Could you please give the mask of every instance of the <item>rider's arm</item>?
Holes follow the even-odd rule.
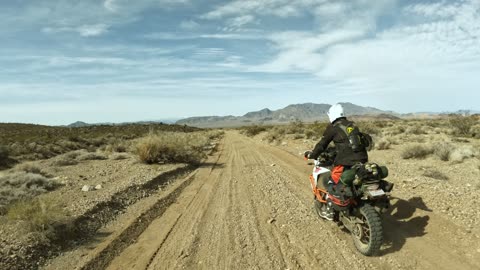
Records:
[[[316,145],[312,152],[310,153],[309,158],[312,159],[317,159],[320,154],[327,149],[327,148],[329,144],[333,139],[334,138],[335,132],[333,125],[329,125],[324,132],[324,133],[321,139]]]

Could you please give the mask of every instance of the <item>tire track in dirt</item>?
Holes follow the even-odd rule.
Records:
[[[427,236],[413,238],[412,228],[401,216],[385,218],[388,239],[394,247],[383,247],[381,256],[369,258],[357,253],[348,234],[338,228],[335,224],[318,220],[312,209],[312,195],[308,178],[311,168],[299,158],[280,149],[262,144],[233,132],[227,132],[222,152],[213,168],[200,168],[192,182],[162,216],[155,220],[138,240],[110,263],[109,269],[297,269],[408,269],[451,268],[453,264],[458,269],[474,269],[480,265],[473,259],[464,258],[460,255],[470,241],[461,245],[438,234],[439,229],[445,227],[447,232],[454,232],[452,225],[431,213],[417,210],[416,216],[428,215],[432,224],[426,228]],[[403,231],[398,234],[394,227],[404,221]],[[452,252],[449,247],[460,249]]]

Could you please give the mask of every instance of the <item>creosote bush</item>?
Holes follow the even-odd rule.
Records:
[[[138,140],[135,149],[135,151],[141,161],[148,164],[159,163],[174,163],[176,162],[198,164],[206,155],[205,150],[209,141],[205,133],[196,132],[194,133],[176,133],[166,132],[156,134],[152,133],[145,137]]]
[[[402,159],[410,159],[414,158],[419,159],[423,159],[427,157],[428,155],[432,154],[434,150],[429,146],[427,146],[423,144],[413,144],[415,145],[410,145],[405,148],[401,154]]]
[[[451,115],[449,118],[449,122],[451,126],[453,126],[454,130],[453,133],[458,136],[471,136],[471,129],[477,122],[473,116],[472,116]]]

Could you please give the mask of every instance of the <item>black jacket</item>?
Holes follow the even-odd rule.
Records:
[[[309,158],[314,159],[318,158],[321,153],[326,150],[330,142],[334,141],[337,153],[334,163],[336,165],[352,166],[359,162],[364,163],[368,161],[368,156],[366,148],[363,151],[355,152],[349,147],[349,143],[348,138],[344,131],[342,131],[340,127],[334,125],[339,122],[345,126],[352,122],[343,117],[336,119],[332,124],[328,125],[320,141],[316,145]]]

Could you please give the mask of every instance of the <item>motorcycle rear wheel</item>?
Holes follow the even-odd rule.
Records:
[[[355,227],[351,233],[355,246],[359,252],[366,256],[370,256],[376,254],[379,250],[383,241],[383,230],[381,220],[379,215],[375,208],[370,205],[366,204],[359,209],[360,214],[359,218],[364,222],[355,225]]]

